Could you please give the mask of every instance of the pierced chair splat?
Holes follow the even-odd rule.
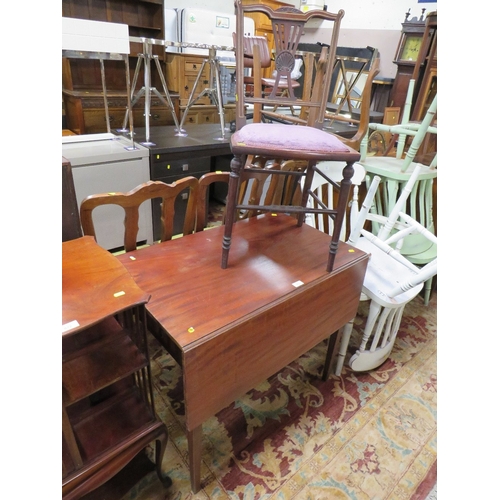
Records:
[[[263,212],[278,212],[297,215],[297,225],[302,225],[306,213],[327,212],[336,217],[337,224],[330,244],[327,271],[332,271],[354,171],[353,165],[360,157],[359,153],[345,145],[337,138],[322,129],[335,58],[335,53],[343,11],[334,14],[326,11],[315,10],[304,13],[292,7],[284,7],[274,10],[264,5],[243,5],[240,0],[235,1],[237,27],[235,40],[237,101],[236,106],[236,132],[232,135],[230,145],[234,157],[231,164],[222,252],[221,268],[227,268],[233,228],[239,211],[257,209]],[[288,205],[278,204],[257,207],[237,202],[244,171],[255,170],[251,159],[257,156],[281,165],[288,159],[306,163],[305,169],[277,170],[272,174],[304,178],[301,203]],[[268,17],[273,28],[275,51],[276,76],[272,90],[261,96],[246,96],[244,90],[244,43],[243,18],[248,13],[259,13]],[[299,98],[295,96],[291,75],[295,65],[295,55],[305,23],[312,18],[322,19],[332,25],[329,52],[325,48],[321,62],[317,64],[312,92]],[[319,161],[340,161],[345,165],[340,183],[332,182],[339,193],[337,206],[333,209],[314,209],[307,206],[312,180]],[[261,123],[259,111],[265,108],[273,109],[280,106],[308,107],[306,124]],[[245,112],[245,105],[252,105],[254,109],[254,121],[248,124]],[[281,91],[283,82],[287,82],[285,96]],[[259,74],[259,68],[254,67],[254,74]]]
[[[128,252],[137,249],[137,238],[139,227],[139,208],[142,203],[157,198],[161,198],[161,234],[160,241],[170,240],[174,235],[175,202],[184,191],[187,195],[187,205],[184,217],[182,234],[187,235],[194,232],[196,216],[196,203],[198,195],[198,179],[190,176],[169,184],[159,181],[149,181],[140,185],[126,193],[106,193],[91,195],[82,201],[80,208],[81,222],[84,234],[92,236],[98,241],[93,222],[92,215],[93,210],[102,205],[120,205],[124,210],[124,250]]]

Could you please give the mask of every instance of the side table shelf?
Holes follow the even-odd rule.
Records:
[[[168,438],[166,426],[157,418],[155,412],[145,325],[145,307],[148,297],[135,283],[122,265],[89,236],[63,242],[63,325],[62,348],[62,465],[62,493],[64,500],[77,499],[100,486],[117,473],[144,448],[155,440],[155,458],[157,474],[165,487],[171,484],[170,478],[162,476],[161,465]]]

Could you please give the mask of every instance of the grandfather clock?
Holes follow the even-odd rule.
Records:
[[[410,8],[405,15],[405,20],[402,24],[402,30],[400,40],[396,51],[394,63],[398,66],[391,93],[390,100],[390,106],[403,108],[406,99],[409,81],[413,75],[422,43],[426,24],[424,18],[424,13],[426,9],[424,7],[420,18],[415,17],[409,20]]]

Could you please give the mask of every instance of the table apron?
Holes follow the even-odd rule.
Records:
[[[343,326],[356,315],[368,259],[367,255],[340,272],[333,272],[314,282],[299,288],[294,292],[273,303],[254,312],[205,342],[185,351],[183,369],[187,429],[191,431],[251,389],[296,359]]]

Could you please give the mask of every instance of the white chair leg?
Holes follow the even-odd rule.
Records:
[[[352,370],[362,372],[376,369],[386,361],[390,354],[393,348],[401,322],[405,305],[394,309],[390,309],[384,308],[384,310],[378,317],[378,322],[376,330],[374,334],[371,346],[369,350],[359,348],[349,361],[349,365]],[[385,334],[380,339],[382,330]]]
[[[424,289],[424,304],[426,307],[429,303],[432,290],[432,286],[433,278],[431,278],[425,282]]]
[[[348,323],[339,331],[339,335],[341,335],[341,339],[340,344],[337,361],[335,372],[335,376],[340,376],[345,359],[349,343],[353,328],[354,318]]]
[[[369,313],[366,322],[365,328],[360,346],[358,350],[363,351],[366,349],[366,345],[371,336],[373,330],[381,311],[382,307],[381,305],[372,300],[370,303]]]

